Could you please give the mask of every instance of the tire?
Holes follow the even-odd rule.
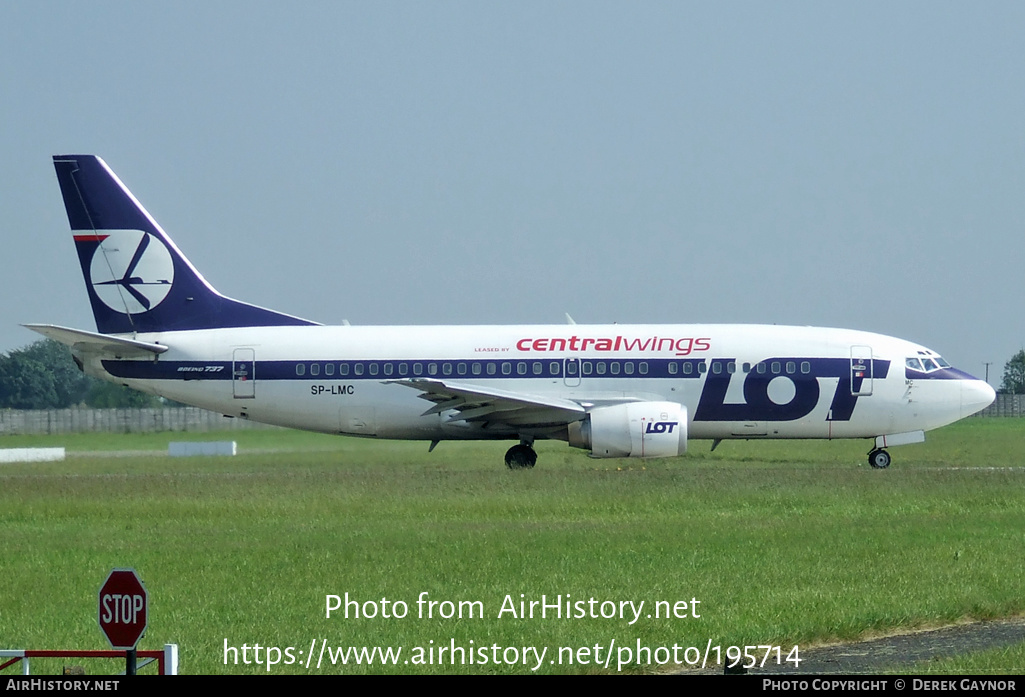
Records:
[[[888,452],[882,449],[875,449],[869,453],[869,463],[873,469],[885,469],[889,467],[891,463],[891,457]]]
[[[519,444],[510,448],[505,455],[505,463],[509,469],[525,469],[534,467],[537,460],[537,454],[529,445]]]

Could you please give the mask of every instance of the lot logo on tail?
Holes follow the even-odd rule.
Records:
[[[161,240],[140,230],[111,230],[97,232],[95,238],[99,243],[94,251],[89,270],[91,284],[100,300],[115,312],[135,314],[152,310],[166,298],[171,289],[174,276],[174,264],[169,251]]]

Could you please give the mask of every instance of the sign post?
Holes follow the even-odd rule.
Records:
[[[113,569],[100,589],[98,596],[98,622],[112,649],[126,650],[126,675],[136,675],[136,646],[146,630],[148,622],[148,595],[146,590],[134,569]]]

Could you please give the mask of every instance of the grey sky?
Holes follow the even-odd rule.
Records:
[[[5,252],[0,258],[0,352],[39,338],[17,324],[40,321],[94,329],[51,161],[53,153],[96,153],[105,159],[215,287],[227,295],[327,323],[391,324],[560,323],[566,310],[579,322],[760,322],[852,327],[920,341],[977,376],[991,360],[991,383],[1025,338],[1019,307],[1025,242],[1025,3],[604,3],[600,2],[432,3],[137,3],[8,2],[0,4],[0,114],[3,160],[0,181]]]

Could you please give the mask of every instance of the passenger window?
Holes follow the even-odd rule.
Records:
[[[699,374],[703,374],[707,372],[707,367],[706,362],[702,361],[698,363],[698,370]]]
[[[325,375],[329,376],[333,376],[334,374],[335,367],[333,363],[329,363],[325,365]]]
[[[550,363],[550,371],[553,376],[556,376],[560,374],[560,364],[554,361]]]
[[[746,363],[743,363],[742,369],[744,373],[750,373],[752,365],[748,362],[744,362]]]
[[[398,370],[400,375],[404,376],[408,374],[408,364],[404,363],[399,363]]]
[[[532,366],[534,376],[535,375],[541,375],[543,371],[543,364],[539,361],[535,361]]]
[[[354,371],[355,375],[359,376],[363,375],[364,369],[362,364],[357,362],[354,366]]]
[[[526,362],[520,361],[516,365],[518,375],[527,375],[527,366]]]
[[[436,375],[438,371],[438,367],[436,363],[430,362],[427,367],[429,375]]]
[[[442,364],[442,371],[444,375],[449,376],[452,374],[452,366],[450,362],[446,362]]]
[[[716,362],[712,364],[712,372],[715,374],[721,374],[722,370],[722,365],[720,362]]]
[[[582,373],[584,375],[591,375],[593,371],[593,364],[589,361],[585,361],[581,363]]]
[[[693,373],[694,364],[690,362],[683,363],[683,374],[689,375]]]
[[[413,363],[413,374],[417,376],[421,375],[423,372],[423,365],[420,363]]]
[[[318,376],[320,372],[320,365],[315,363],[310,365],[310,370],[311,376]]]
[[[458,375],[467,375],[467,367],[466,363],[461,362],[457,364],[456,370]]]
[[[781,363],[777,361],[773,361],[771,364],[771,370],[772,374],[776,375],[780,374],[781,370]]]
[[[394,366],[392,362],[387,362],[383,364],[383,371],[386,376],[391,376],[394,371]]]
[[[756,367],[756,369],[757,373],[761,374],[765,374],[767,370],[767,365],[763,362],[759,362]]]
[[[595,367],[596,365],[596,373],[599,375],[605,375],[606,373],[607,367],[605,362],[596,362]]]
[[[788,375],[793,375],[796,371],[796,363],[792,361],[788,361],[786,364],[786,371]]]
[[[487,374],[490,375],[495,375],[497,371],[495,363],[488,363],[487,366]]]
[[[801,364],[801,370],[802,374],[810,374],[811,370],[811,364],[807,361],[803,361]]]
[[[668,365],[668,370],[669,374],[674,375],[678,374],[678,366],[676,362],[671,361]]]
[[[620,374],[620,365],[618,361],[614,361],[610,363],[610,370],[611,374],[616,375]]]
[[[474,362],[471,367],[472,373],[474,375],[480,375],[482,371],[481,364],[478,362]]]
[[[639,373],[642,375],[647,375],[648,373],[648,364],[645,362],[640,362],[638,368],[639,366]]]
[[[512,371],[512,366],[510,362],[503,362],[501,366],[502,374],[505,375],[511,375]]]
[[[347,376],[349,372],[349,366],[346,362],[339,365],[339,374],[343,376]]]
[[[727,373],[733,375],[736,371],[736,365],[735,361],[729,361],[726,366]]]
[[[379,365],[376,363],[369,363],[369,374],[373,376],[377,376],[379,372]]]
[[[634,372],[634,365],[632,361],[627,361],[624,365],[624,373],[631,376]]]
[[[305,364],[296,364],[296,375],[299,376],[303,376],[305,373]]]

